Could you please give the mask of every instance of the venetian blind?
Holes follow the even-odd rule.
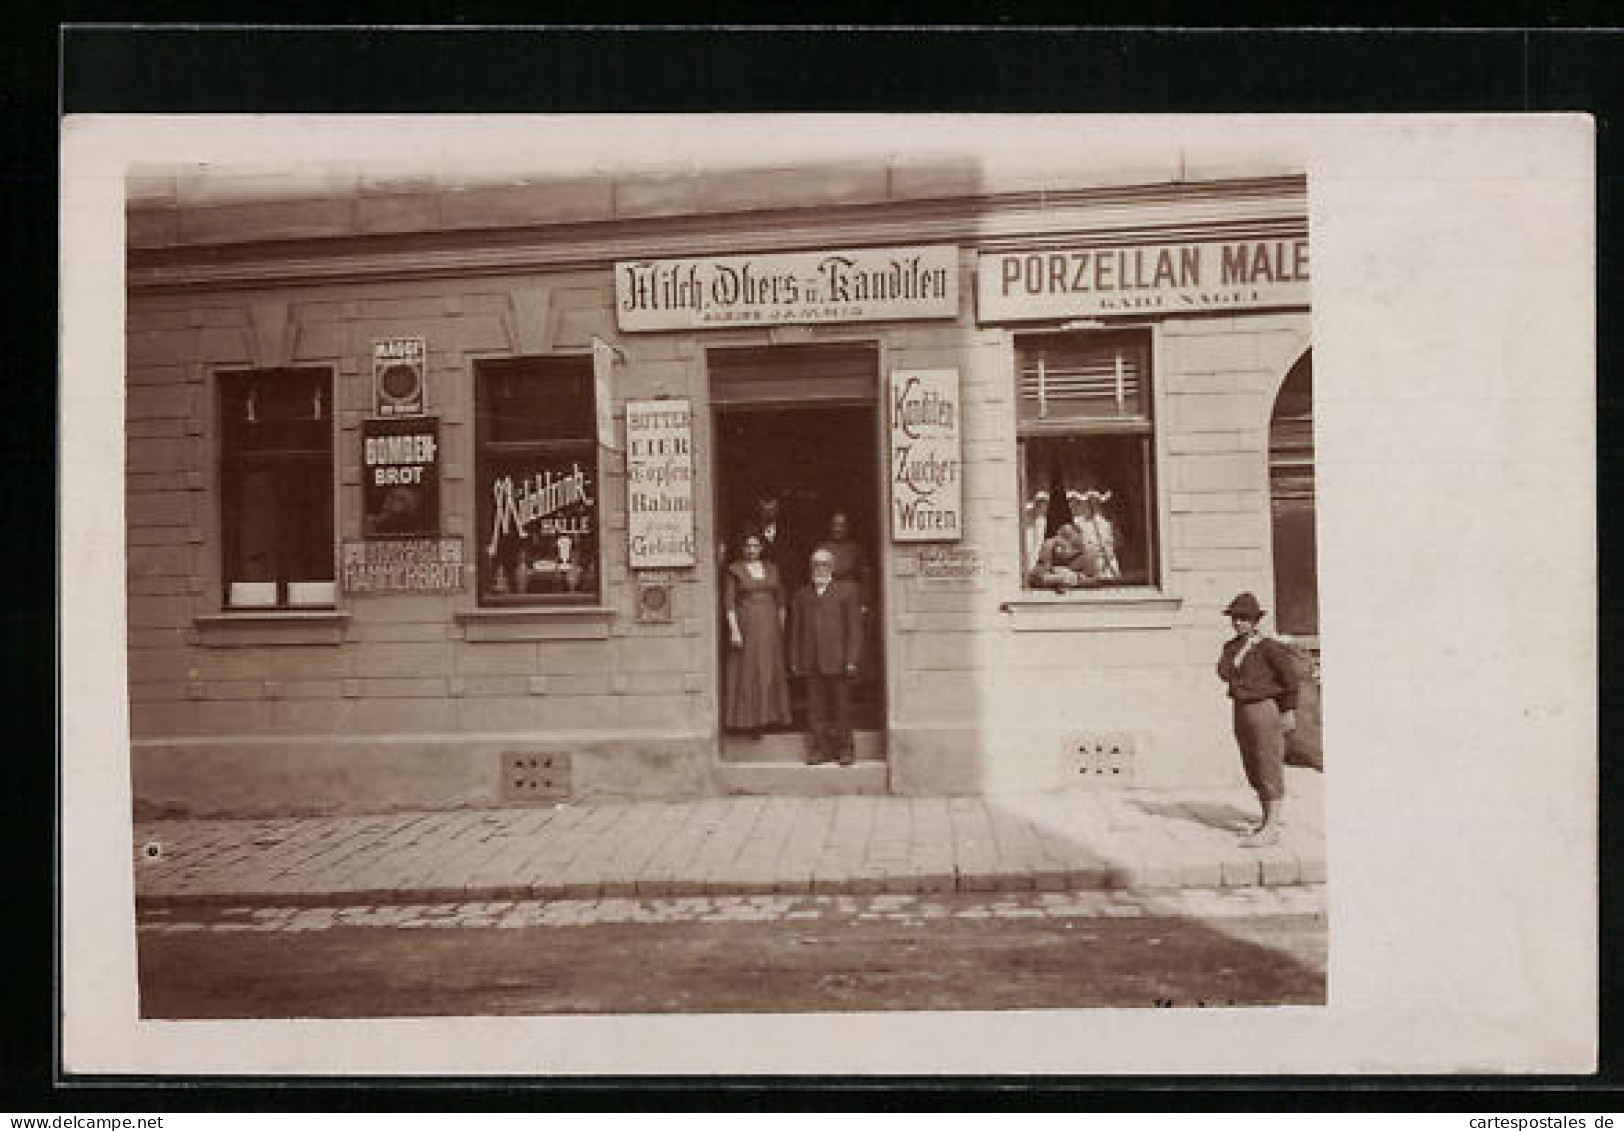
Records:
[[[1149,340],[1142,334],[1107,334],[1069,333],[1027,336],[1018,340],[1018,398],[1020,419],[1023,424],[1099,420],[1149,421]]]

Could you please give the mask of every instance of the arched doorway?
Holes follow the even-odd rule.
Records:
[[[1269,471],[1273,534],[1273,560],[1277,631],[1291,637],[1317,656],[1319,640],[1315,528],[1315,492],[1311,354],[1306,352],[1289,373],[1276,398],[1269,426]]]
[[[1299,696],[1296,729],[1287,740],[1287,762],[1323,769],[1322,729],[1320,708],[1319,637],[1315,523],[1315,481],[1311,353],[1305,352],[1283,382],[1271,413],[1269,433],[1269,472],[1273,538],[1276,630],[1303,650],[1308,666]]]

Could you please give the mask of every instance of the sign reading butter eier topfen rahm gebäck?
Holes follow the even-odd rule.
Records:
[[[692,452],[692,413],[688,399],[628,401],[626,405],[626,481],[629,566],[633,569],[688,567],[695,564]]]
[[[901,369],[891,371],[887,402],[891,443],[890,485],[892,538],[899,542],[957,542],[962,536],[962,457],[960,435],[959,376],[956,369]]]
[[[956,317],[959,306],[958,250],[952,244],[621,262],[615,268],[617,321],[622,331],[675,330],[782,324],[944,318]]]

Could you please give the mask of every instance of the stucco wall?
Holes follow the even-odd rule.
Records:
[[[686,750],[713,725],[707,668],[712,647],[708,570],[678,571],[671,624],[639,624],[626,566],[624,457],[605,452],[602,470],[606,617],[509,624],[489,630],[529,639],[471,640],[455,613],[475,606],[472,570],[460,594],[341,596],[346,622],[320,631],[300,624],[198,623],[221,609],[213,373],[224,369],[292,364],[332,366],[337,381],[337,518],[340,537],[359,537],[361,509],[359,421],[369,410],[371,340],[394,334],[422,334],[428,341],[428,412],[441,420],[443,531],[474,544],[472,361],[480,357],[588,349],[592,334],[614,337],[609,295],[602,277],[566,274],[541,280],[516,278],[180,296],[139,296],[130,303],[127,410],[131,708],[133,737],[139,745],[210,735],[239,740],[332,737],[335,758],[345,758],[340,738],[665,733]],[[689,394],[696,383],[697,351],[667,337],[624,343],[630,357],[619,377],[616,416],[625,397]],[[447,761],[446,797],[467,796],[469,773],[497,778],[494,754],[484,769]],[[206,747],[181,746],[201,777],[230,772],[225,761],[211,771]]]
[[[620,335],[608,267],[251,288],[140,289],[129,296],[127,394],[131,713],[137,799],[158,808],[227,811],[489,804],[500,795],[499,756],[512,748],[571,752],[579,789],[618,793],[703,791],[714,787],[717,685],[712,454],[706,349],[785,342],[864,341],[878,344],[877,398],[891,369],[954,366],[961,375],[965,540],[984,568],[969,581],[922,578],[916,548],[882,541],[891,789],[906,792],[975,792],[1078,784],[1078,741],[1127,740],[1124,774],[1101,785],[1215,785],[1239,782],[1225,702],[1211,666],[1228,628],[1218,610],[1240,588],[1272,605],[1267,439],[1272,396],[1309,343],[1306,311],[1167,318],[1155,323],[1153,356],[1162,586],[1154,592],[1050,598],[1021,590],[1013,328],[975,323],[974,247],[961,245],[961,316],[955,321]],[[210,624],[221,611],[214,375],[225,368],[327,365],[335,372],[338,536],[360,535],[360,420],[369,412],[371,340],[399,333],[428,339],[428,413],[441,421],[443,531],[475,546],[473,362],[480,358],[586,351],[594,334],[618,344],[614,414],[622,428],[624,400],[673,394],[693,400],[697,567],[674,574],[673,622],[638,624],[627,564],[623,457],[605,452],[602,463],[603,601],[610,614],[508,619],[472,632],[457,612],[477,608],[472,572],[455,596],[340,596],[340,616],[322,625]],[[141,228],[156,216],[236,209],[254,221],[216,234],[282,238],[355,235],[360,207],[420,209],[397,226],[447,224],[442,197],[471,190],[436,184],[432,217],[407,186],[351,185],[332,190],[346,202],[341,231],[321,229],[308,198],[270,202],[156,189],[131,212],[135,247],[215,237]],[[691,180],[611,190],[609,204],[675,216],[693,205]],[[510,201],[514,221],[565,224],[571,195],[525,190]],[[893,181],[838,180],[829,191],[856,195],[896,192]],[[502,199],[488,199],[469,216],[504,217]]]
[[[1212,668],[1229,627],[1219,611],[1236,592],[1246,589],[1272,604],[1267,451],[1268,416],[1282,376],[1309,345],[1307,313],[1166,319],[1156,329],[1154,356],[1162,524],[1162,601],[1141,609],[1106,594],[1037,599],[1037,608],[1011,613],[1002,604],[1034,597],[1020,591],[1012,333],[966,330],[951,350],[932,340],[892,353],[895,364],[959,364],[965,386],[967,543],[982,553],[986,576],[971,582],[924,581],[908,552],[894,557],[898,684],[892,747],[893,788],[908,792],[1044,788],[1099,779],[1078,773],[1077,747],[1081,740],[1130,741],[1122,775],[1104,784],[1219,786],[1241,781],[1229,733],[1228,707]]]

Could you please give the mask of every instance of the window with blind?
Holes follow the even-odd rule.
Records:
[[[478,519],[480,532],[480,600],[483,605],[546,604],[595,604],[600,596],[600,527],[595,392],[591,359],[584,357],[539,357],[476,361]]]
[[[335,604],[332,372],[325,368],[291,368],[222,373],[219,378],[221,504],[224,604],[228,609],[330,607]]]
[[[1021,335],[1016,338],[1018,424],[1022,501],[1023,574],[1027,588],[1065,590],[1154,584],[1158,578],[1150,335],[1146,330],[1065,332]]]

